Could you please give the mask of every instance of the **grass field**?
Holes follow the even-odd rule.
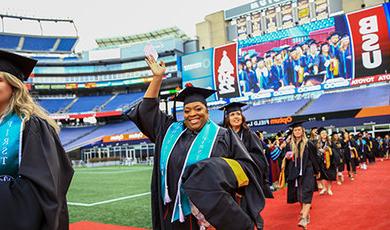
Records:
[[[103,223],[138,227],[151,228],[150,193],[150,183],[152,170],[151,166],[122,166],[118,167],[80,168],[75,170],[75,174],[68,193],[68,198],[70,218],[71,223],[85,220]]]

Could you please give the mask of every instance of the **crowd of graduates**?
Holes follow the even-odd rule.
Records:
[[[341,35],[335,31],[323,42],[318,42],[312,39],[308,39],[291,47],[287,45],[271,49],[262,55],[256,52],[244,52],[239,59],[239,70],[238,74],[241,90],[243,92],[247,92],[257,93],[261,90],[265,90],[272,89],[276,91],[281,87],[292,85],[296,87],[320,84],[328,79],[338,78],[351,79],[352,57],[350,42],[350,38],[348,34]]]
[[[327,194],[332,195],[331,185],[332,181],[336,181],[338,185],[342,184],[344,180],[343,172],[347,171],[350,180],[354,180],[357,173],[356,168],[359,167],[363,170],[367,170],[369,164],[375,163],[378,159],[382,161],[385,159],[389,159],[390,139],[389,135],[372,137],[372,134],[366,131],[361,131],[355,135],[347,130],[339,133],[335,131],[329,135],[327,129],[322,128],[312,128],[308,138],[316,148],[317,152],[317,159],[322,171],[326,178],[319,180],[317,184],[321,194]],[[270,167],[269,180],[272,183],[271,188],[275,190],[283,186],[279,182],[283,160],[286,154],[286,147],[290,141],[290,131],[285,132],[280,132],[273,136],[265,138],[263,132],[257,132],[264,148]],[[327,180],[327,187],[324,185]]]

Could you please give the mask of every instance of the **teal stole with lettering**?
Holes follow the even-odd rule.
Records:
[[[22,142],[23,124],[23,120],[15,113],[10,113],[3,117],[0,121],[0,181],[9,181],[13,179],[17,176],[21,159]]]
[[[191,208],[188,196],[186,195],[181,187],[183,174],[186,168],[187,167],[200,161],[210,157],[220,127],[209,119],[194,140],[188,152],[189,153],[182,153],[187,155],[179,177],[177,194],[175,200],[171,222],[178,220],[184,223],[184,217],[191,214]],[[161,184],[161,195],[165,205],[172,201],[168,194],[167,173],[167,169],[170,156],[178,140],[186,130],[184,123],[182,121],[173,123],[168,129],[163,140],[160,156]]]

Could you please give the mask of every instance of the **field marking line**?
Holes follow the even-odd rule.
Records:
[[[84,203],[72,202],[68,202],[67,201],[68,205],[77,206],[90,207],[98,205],[110,203],[123,200],[135,198],[147,195],[150,195],[150,192],[146,192],[148,193],[144,193],[138,194],[122,197],[117,198],[103,201],[92,203]]]

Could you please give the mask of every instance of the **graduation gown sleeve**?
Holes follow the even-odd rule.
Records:
[[[23,134],[22,151],[22,158],[18,177],[14,180],[10,182],[0,182],[0,224],[2,228],[7,229],[20,230],[24,229],[35,230],[65,230],[69,228],[68,211],[67,209],[66,196],[73,174],[73,170],[69,161],[54,130],[49,126],[47,122],[39,118],[33,116],[26,124]]]
[[[245,146],[250,154],[252,158],[259,168],[261,173],[260,178],[261,176],[260,184],[266,198],[273,198],[273,195],[270,189],[269,174],[269,166],[264,152],[263,147],[259,139],[255,133],[249,130],[246,130],[245,133],[243,143],[244,141]]]

